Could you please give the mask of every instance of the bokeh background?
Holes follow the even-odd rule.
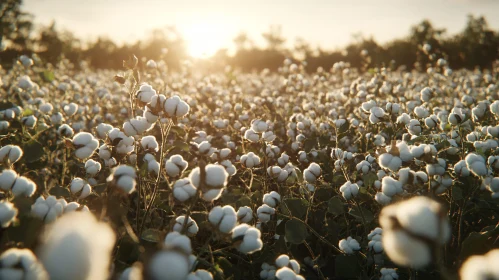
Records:
[[[87,60],[94,68],[120,68],[123,59],[132,54],[144,59],[164,59],[170,68],[176,69],[186,60],[195,61],[199,67],[212,69],[230,65],[245,71],[259,70],[267,68],[275,71],[286,57],[306,60],[308,69],[315,69],[320,66],[329,69],[334,62],[346,61],[357,67],[363,64],[360,52],[365,49],[370,54],[370,67],[392,66],[398,67],[403,65],[410,68],[424,66],[425,58],[418,57],[420,46],[426,43],[431,44],[436,52],[445,56],[454,68],[479,66],[485,68],[498,58],[499,31],[499,1],[491,0],[390,0],[378,1],[360,0],[350,1],[328,0],[302,1],[295,0],[213,1],[194,0],[184,1],[156,0],[2,0],[0,6],[1,42],[0,63],[5,67],[9,67],[18,55],[36,53],[45,61],[55,63],[64,58],[69,59],[78,67],[78,61]]]

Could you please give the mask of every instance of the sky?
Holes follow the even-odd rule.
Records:
[[[264,45],[261,33],[267,31],[271,25],[280,25],[288,47],[292,46],[296,38],[301,37],[315,47],[319,46],[325,49],[335,49],[346,45],[353,40],[351,34],[359,33],[368,37],[373,36],[375,40],[382,43],[407,35],[411,26],[426,18],[439,28],[446,28],[449,34],[457,33],[464,28],[467,14],[484,15],[493,29],[499,30],[499,0],[323,0],[170,0],[24,0],[24,10],[33,14],[37,23],[48,24],[54,19],[59,28],[71,31],[77,36],[85,40],[90,40],[99,36],[107,36],[121,43],[146,38],[150,30],[167,26],[175,26],[183,35],[189,46],[189,52],[194,56],[212,55],[219,48],[234,48],[233,38],[243,30],[258,45]]]

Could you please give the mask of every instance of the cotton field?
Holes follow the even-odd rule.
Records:
[[[182,279],[193,280],[224,279],[499,279],[499,67],[489,71],[453,70],[445,59],[434,60],[425,73],[388,68],[356,69],[341,61],[331,68],[305,72],[304,61],[286,59],[277,72],[243,73],[227,67],[225,72],[202,74],[188,62],[180,72],[169,71],[164,61],[140,62],[135,56],[125,62],[123,71],[93,71],[83,61],[78,70],[66,60],[57,65],[44,65],[36,56],[22,56],[12,69],[0,71],[0,279]],[[422,48],[431,57],[431,45]]]

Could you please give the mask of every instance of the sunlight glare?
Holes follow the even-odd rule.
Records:
[[[223,47],[223,35],[222,28],[216,24],[211,22],[197,22],[184,30],[183,34],[186,41],[189,55],[195,58],[207,58],[215,54],[217,50]]]

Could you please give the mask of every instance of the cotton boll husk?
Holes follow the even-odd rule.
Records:
[[[107,279],[109,272],[110,258],[115,239],[114,233],[110,226],[97,220],[90,212],[71,212],[63,216],[44,232],[39,250],[39,256],[51,279],[97,279]]]

